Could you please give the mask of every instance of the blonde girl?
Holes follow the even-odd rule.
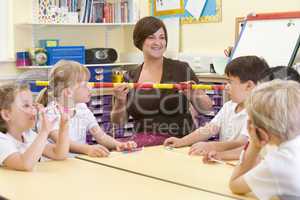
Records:
[[[47,114],[50,118],[54,119],[59,117],[56,107],[57,104],[63,107],[68,111],[70,119],[70,126],[69,133],[71,141],[70,144],[70,151],[73,153],[79,153],[88,155],[94,157],[104,157],[109,155],[109,149],[114,149],[118,151],[129,150],[136,147],[135,142],[129,142],[123,143],[119,142],[110,136],[104,133],[98,124],[96,119],[93,114],[88,108],[86,104],[90,99],[91,96],[89,91],[88,82],[90,78],[90,74],[87,68],[76,62],[72,61],[66,61],[62,60],[56,64],[50,73],[49,86],[48,88],[42,91],[38,101],[46,105],[47,105]],[[98,145],[88,145],[86,142],[86,135],[89,131],[97,141]],[[51,133],[51,138],[55,141],[57,141],[58,134],[57,130],[59,129],[55,125]]]

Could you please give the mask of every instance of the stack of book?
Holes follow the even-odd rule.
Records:
[[[77,20],[81,23],[132,23],[136,22],[139,18],[139,0],[53,0],[52,5],[56,7],[63,8],[61,7],[67,8],[68,12],[78,12],[79,19]],[[44,0],[38,0],[41,1],[46,1]]]

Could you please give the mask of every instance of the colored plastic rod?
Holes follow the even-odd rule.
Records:
[[[189,84],[181,83],[173,84],[169,84],[143,83],[121,83],[101,82],[88,82],[89,86],[93,88],[112,88],[121,85],[126,85],[130,88],[147,89],[153,89],[151,88],[160,89],[174,89],[179,90],[190,89],[195,90],[199,89],[204,90],[224,90],[224,85],[215,85],[195,84]],[[36,86],[46,86],[48,85],[48,81],[35,81]]]

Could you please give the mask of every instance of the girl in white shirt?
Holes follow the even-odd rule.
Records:
[[[244,194],[252,191],[260,200],[268,200],[275,196],[281,199],[300,199],[300,177],[298,173],[300,166],[300,84],[293,81],[274,80],[260,85],[255,88],[249,98],[247,99],[246,108],[249,115],[248,130],[250,138],[250,142],[240,165],[236,167],[230,181],[230,189],[235,193],[240,194]],[[259,155],[262,150],[267,144],[277,146],[277,149],[270,152],[261,161]]]
[[[91,96],[89,90],[88,81],[90,78],[90,74],[88,69],[77,62],[60,60],[50,72],[49,83],[49,87],[43,90],[38,98],[38,102],[47,105],[47,114],[51,120],[59,117],[56,105],[59,105],[67,109],[70,117],[70,126],[69,133],[71,141],[70,144],[70,151],[73,153],[79,153],[88,155],[94,157],[104,157],[109,155],[109,149],[114,149],[118,151],[129,150],[136,148],[136,143],[131,141],[127,142],[119,142],[110,136],[104,133],[98,124],[92,112],[87,107],[85,103],[89,102]],[[86,135],[89,131],[97,141],[98,145],[88,145],[86,142]],[[50,134],[51,139],[57,141],[58,133],[57,135],[58,126],[55,124]]]
[[[11,169],[28,171],[32,170],[34,166],[43,155],[49,158],[57,160],[62,160],[66,158],[69,149],[68,128],[68,119],[64,113],[60,112],[61,119],[58,131],[58,139],[56,144],[49,144],[47,141],[48,136],[52,127],[52,122],[50,122],[44,112],[43,107],[34,105],[31,91],[29,89],[28,85],[22,84],[7,84],[0,86],[0,165]],[[38,131],[38,134],[31,130],[35,126],[35,122],[37,113],[38,108],[41,125]]]

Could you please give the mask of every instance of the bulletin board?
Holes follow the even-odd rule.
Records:
[[[167,0],[153,0],[153,15],[156,16],[164,16],[175,15],[179,15],[184,14],[185,10],[184,9],[184,0],[171,0],[173,1]]]
[[[220,22],[222,19],[222,0],[206,0],[205,4],[202,11],[201,16],[198,18],[193,17],[185,8],[189,0],[183,0],[184,2],[184,7],[182,11],[182,9],[176,10],[179,12],[175,13],[170,10],[170,12],[166,12],[162,14],[157,14],[156,5],[161,1],[159,0],[149,0],[149,4],[150,14],[157,17],[161,18],[178,17],[179,17],[182,24],[204,23],[216,22]],[[165,1],[169,1],[171,0],[167,0]],[[178,0],[179,3],[180,0]]]

